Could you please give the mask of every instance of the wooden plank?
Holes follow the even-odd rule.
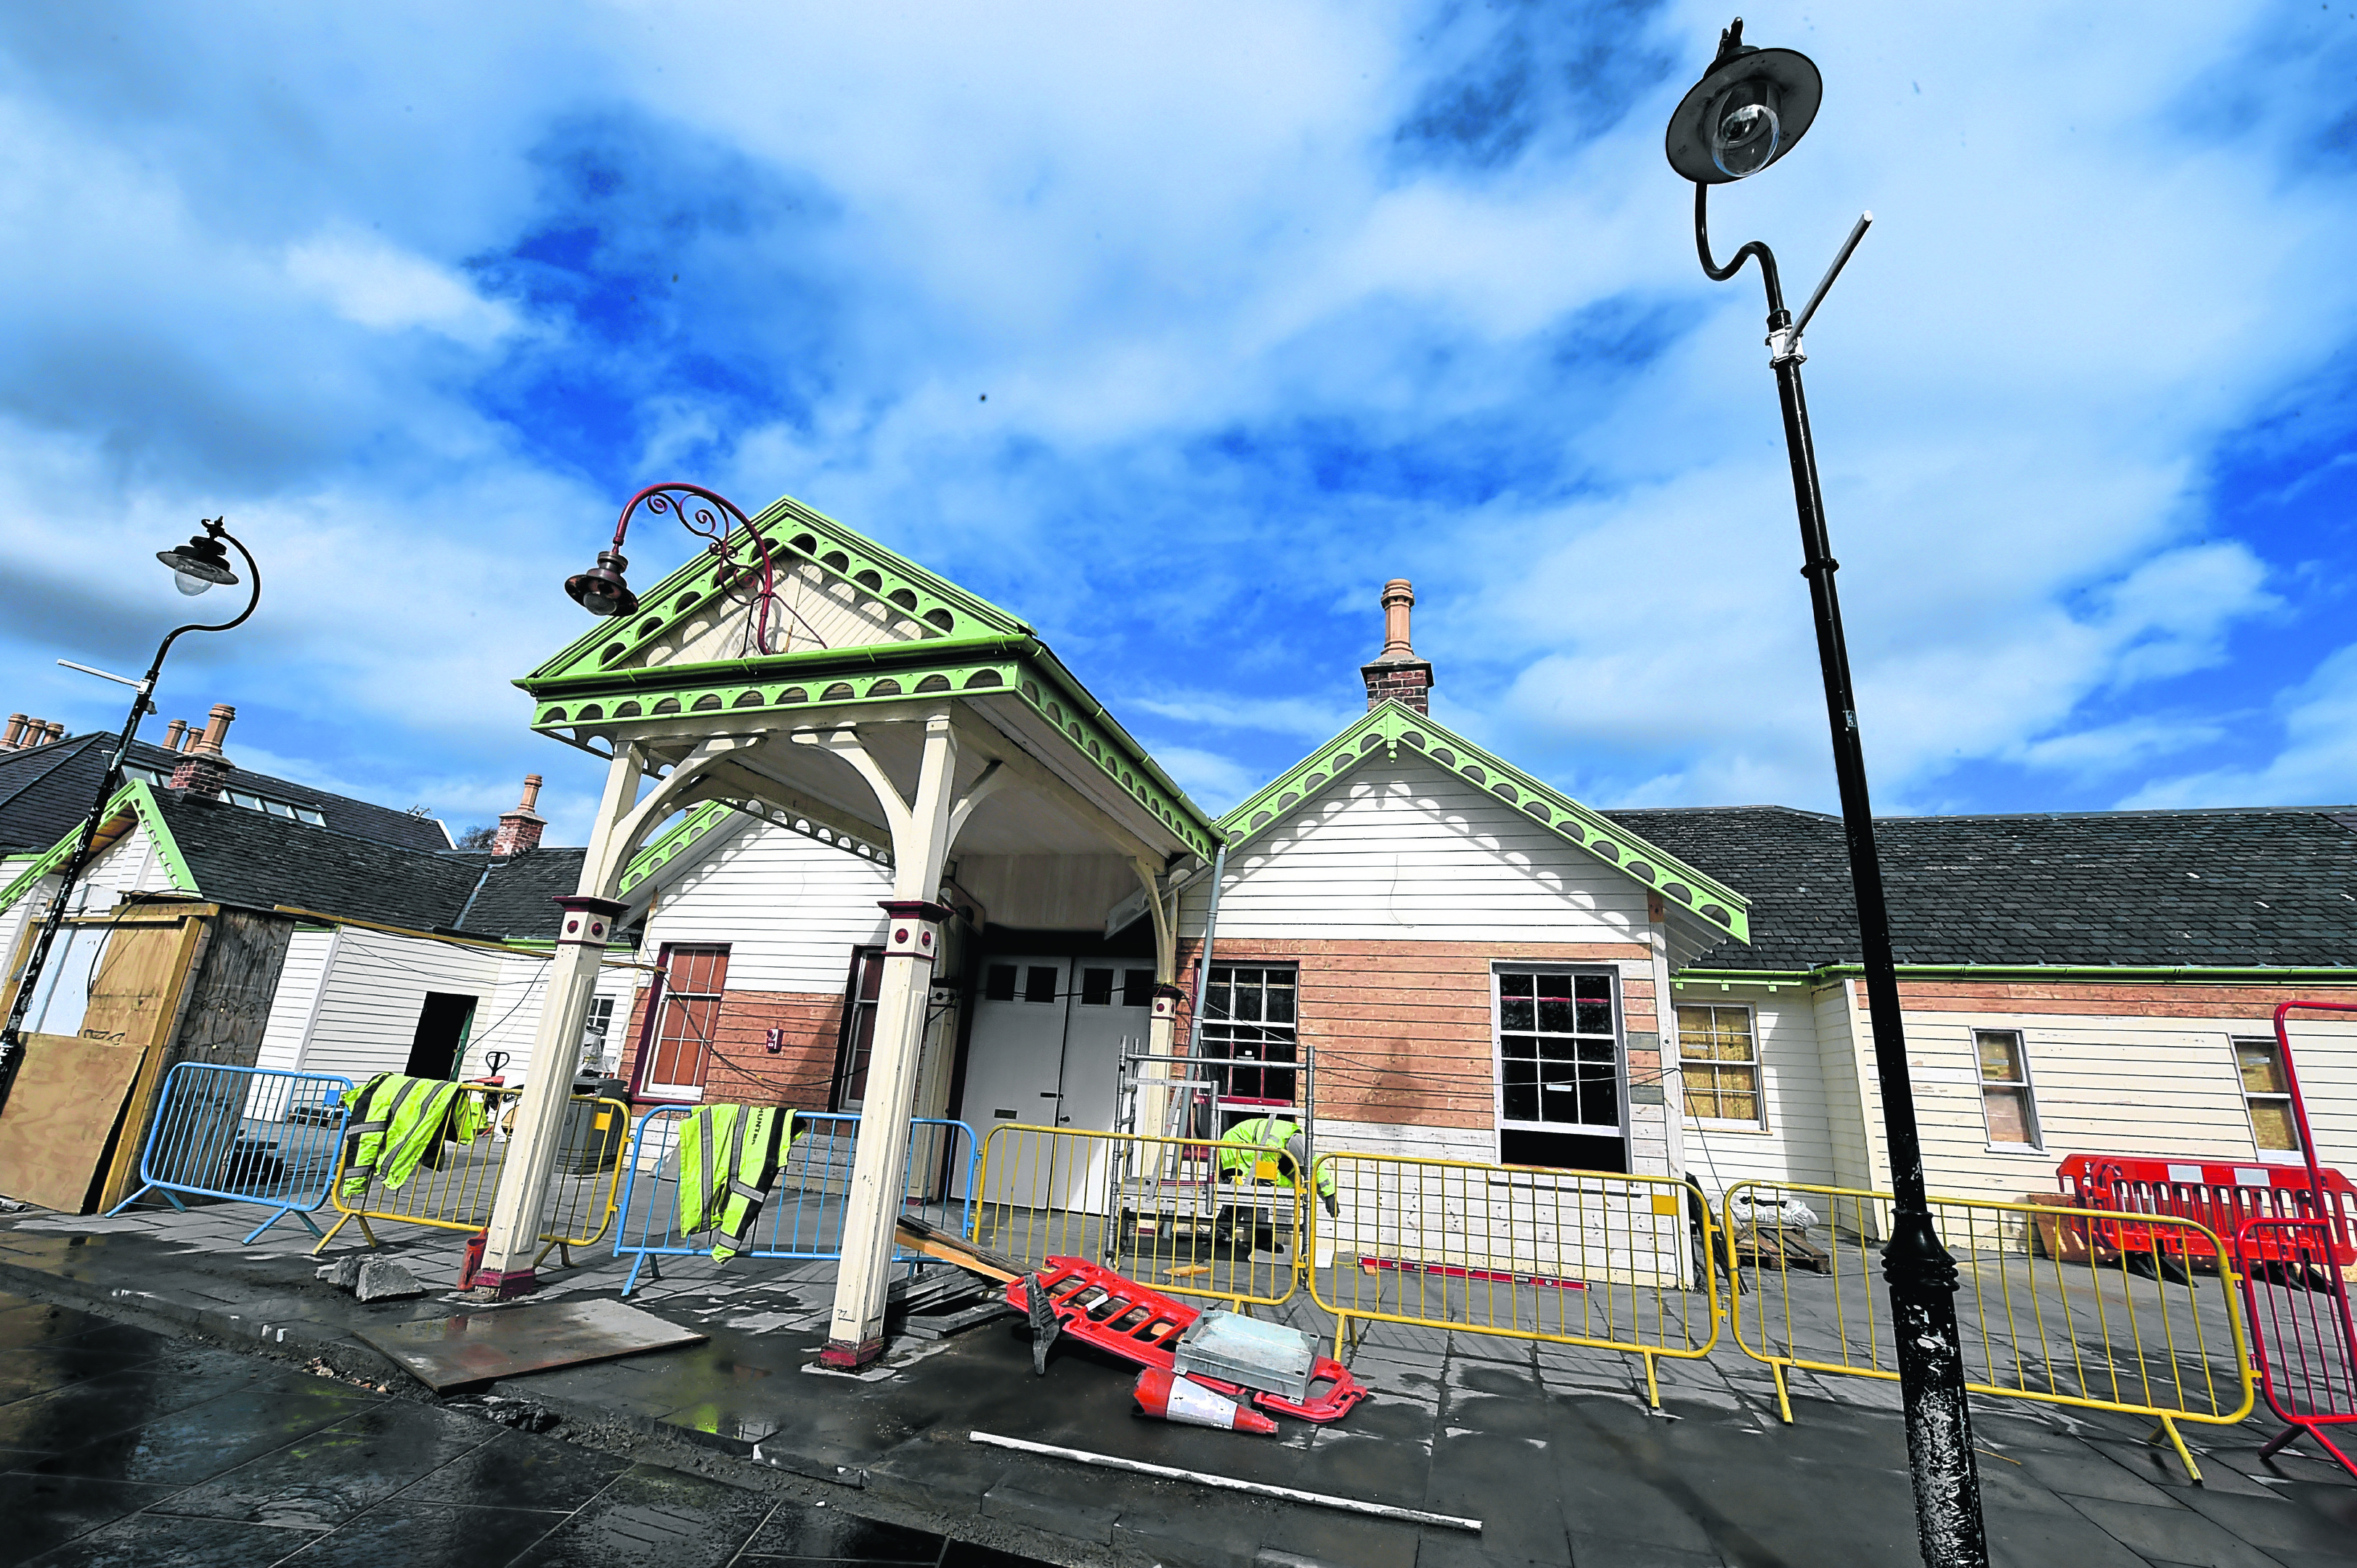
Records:
[[[25,1036],[23,1060],[5,1109],[0,1109],[0,1194],[69,1214],[87,1213],[92,1184],[107,1162],[123,1106],[150,1053],[136,1047],[38,1034]]]
[[[285,962],[296,923],[291,917],[226,908],[211,920],[211,934],[188,1008],[173,1043],[170,1063],[185,1060],[248,1068],[256,1064],[271,1007]]]
[[[169,1047],[178,1028],[193,983],[193,973],[202,955],[211,923],[207,918],[189,917],[181,920],[168,962],[168,977],[161,1004],[143,1015],[150,1038],[125,1042],[145,1047],[123,1117],[124,1135],[118,1138],[101,1188],[98,1208],[111,1208],[130,1195],[135,1184],[138,1160],[168,1061]]]
[[[171,925],[126,925],[111,932],[101,958],[79,1036],[145,1047],[157,1043],[159,1012],[167,1015],[179,994],[174,965],[181,943],[178,921]]]

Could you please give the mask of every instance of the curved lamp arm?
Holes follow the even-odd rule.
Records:
[[[217,520],[210,520],[203,523],[210,536],[225,541],[235,548],[249,568],[250,601],[241,613],[231,620],[216,624],[189,624],[174,628],[164,639],[150,667],[142,694],[143,701],[152,689],[168,651],[178,638],[187,633],[224,631],[240,626],[252,616],[258,606],[261,588],[261,575],[257,564],[248,549]],[[145,711],[155,711],[152,703],[145,703]]]
[[[1785,314],[1778,267],[1771,250],[1764,242],[1754,241],[1742,245],[1723,268],[1713,262],[1707,230],[1706,207],[1708,187],[1698,181],[1695,184],[1695,225],[1697,253],[1703,269],[1713,281],[1725,282],[1736,275],[1747,259],[1757,257],[1762,273],[1771,327],[1779,325],[1774,318]]]

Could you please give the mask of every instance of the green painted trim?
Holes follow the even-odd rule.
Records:
[[[1271,827],[1280,814],[1320,790],[1380,745],[1393,757],[1403,745],[1474,781],[1605,865],[1693,912],[1706,923],[1749,942],[1748,899],[1432,720],[1395,701],[1385,702],[1219,820],[1232,849]]]
[[[199,887],[165,820],[149,784],[140,779],[128,779],[109,801],[101,827],[128,808],[150,833],[176,891],[199,896]],[[79,822],[59,842],[38,856],[0,891],[0,911],[12,907],[27,891],[70,858],[82,829]]]
[[[539,699],[531,727],[582,746],[579,736],[562,733],[619,721],[700,713],[721,714],[772,714],[904,703],[912,698],[1015,695],[1061,731],[1067,744],[1159,819],[1196,854],[1210,859],[1222,833],[1211,816],[1192,801],[1046,647],[1028,635],[924,642],[608,671],[603,675],[517,682]]]
[[[2068,980],[2129,982],[2139,980],[2191,981],[2271,981],[2287,983],[2323,981],[2357,985],[2357,966],[2203,966],[1900,964],[1895,967],[1900,978],[1954,978],[1988,981]],[[1684,970],[1673,976],[1673,986],[1692,981],[1704,983],[1830,984],[1835,980],[1864,976],[1863,964],[1826,964],[1804,971]]]
[[[921,627],[916,643],[986,635],[1028,636],[1032,628],[1020,618],[789,497],[775,501],[750,520],[770,544],[772,561],[809,561],[855,585],[898,615]],[[707,552],[696,554],[640,596],[640,611],[626,627],[608,621],[597,625],[534,670],[527,681],[597,673],[664,634],[709,603],[718,591],[718,568]],[[739,564],[758,564],[759,553],[749,536],[740,535],[735,556]],[[643,526],[669,521],[651,517],[640,520]]]

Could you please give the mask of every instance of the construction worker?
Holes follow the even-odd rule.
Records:
[[[1288,1188],[1296,1187],[1295,1174],[1307,1163],[1306,1143],[1297,1123],[1275,1116],[1243,1120],[1227,1130],[1220,1139],[1219,1165],[1222,1173],[1236,1173],[1247,1180],[1273,1150],[1281,1155],[1274,1161],[1277,1180]],[[1340,1215],[1331,1165],[1320,1165],[1317,1172],[1319,1198],[1330,1217]]]
[[[710,1230],[716,1234],[710,1254],[720,1262],[750,1249],[755,1224],[792,1137],[793,1111],[786,1108],[716,1104],[699,1107],[680,1124],[677,1159],[679,1230],[683,1235]]]
[[[373,1177],[388,1191],[397,1191],[434,1149],[460,1086],[454,1081],[386,1073],[372,1078],[358,1091],[353,1103],[353,1120],[347,1125],[340,1193],[348,1202],[361,1198]]]

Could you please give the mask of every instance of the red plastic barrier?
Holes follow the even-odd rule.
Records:
[[[1176,1372],[1173,1346],[1200,1316],[1200,1311],[1099,1265],[1071,1257],[1049,1257],[1035,1274],[1008,1282],[1006,1300],[1019,1311],[1028,1310],[1026,1279],[1036,1276],[1064,1333],[1141,1367]],[[1371,1393],[1339,1362],[1318,1356],[1312,1365],[1309,1399],[1297,1403],[1268,1391],[1250,1391],[1250,1402],[1262,1410],[1321,1423],[1338,1420]],[[1240,1385],[1191,1373],[1191,1380],[1234,1401],[1247,1393]]]
[[[2256,1215],[2237,1227],[2234,1242],[2262,1392],[2286,1428],[2260,1450],[2265,1457],[2301,1436],[2309,1436],[2354,1476],[2357,1462],[2333,1442],[2326,1428],[2357,1423],[2357,1316],[2352,1316],[2350,1283],[2345,1277],[2346,1208],[2336,1202],[2332,1214],[2319,1213],[2311,1201],[2309,1213],[2294,1219]],[[2295,1010],[2357,1014],[2357,1002],[2294,1002],[2277,1005],[2274,1022],[2310,1191],[2338,1195],[2330,1172],[2319,1165],[2288,1037],[2287,1015]]]
[[[2329,1251],[2337,1268],[2357,1265],[2357,1186],[2336,1169],[2317,1165],[2262,1165],[2118,1155],[2072,1155],[2058,1166],[2058,1184],[2080,1207],[2116,1212],[2122,1219],[2088,1222],[2100,1249],[2149,1255],[2157,1250],[2186,1260],[2214,1262],[2217,1251],[2202,1238],[2177,1228],[2140,1225],[2132,1216],[2157,1215],[2191,1220],[2228,1240],[2253,1220],[2302,1222],[2306,1227],[2298,1240],[2273,1224],[2253,1230],[2254,1257],[2267,1262],[2289,1262],[2293,1252]],[[2312,1198],[2320,1175],[2329,1211],[2329,1230]]]

